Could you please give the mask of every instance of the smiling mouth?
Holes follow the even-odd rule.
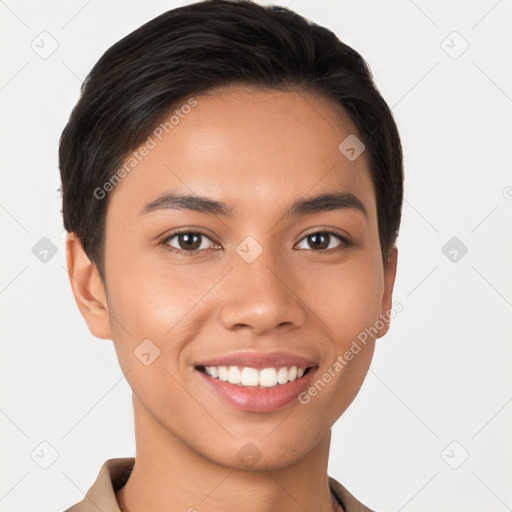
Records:
[[[271,367],[263,368],[259,369],[251,367],[231,366],[196,366],[195,369],[215,379],[242,387],[249,387],[263,389],[276,387],[301,379],[311,371],[314,367],[301,367],[293,366]]]

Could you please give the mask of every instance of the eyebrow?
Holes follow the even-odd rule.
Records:
[[[188,210],[213,215],[220,215],[232,217],[234,212],[234,208],[220,201],[203,196],[169,192],[167,192],[145,205],[139,213],[141,215],[160,210],[172,209],[179,210]],[[318,195],[313,197],[303,198],[296,201],[290,206],[284,216],[302,215],[319,212],[327,212],[337,210],[349,209],[359,211],[368,221],[368,213],[364,205],[356,196],[351,193],[342,191],[335,191]]]

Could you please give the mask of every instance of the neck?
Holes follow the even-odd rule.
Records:
[[[306,510],[329,512],[339,509],[329,490],[327,468],[331,431],[327,431],[314,448],[301,459],[285,467],[251,470],[222,466],[206,458],[160,425],[134,397],[135,429],[137,449],[134,468],[125,486],[116,492],[116,496],[122,512],[141,512],[148,509],[154,512],[211,512],[221,510],[228,512],[239,512],[242,507],[245,512],[264,512],[282,510],[290,512],[302,512]]]

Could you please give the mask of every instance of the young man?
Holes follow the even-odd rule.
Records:
[[[174,9],[147,23],[111,47],[90,72],[60,142],[64,224],[67,230],[67,264],[74,296],[93,336],[113,341],[121,367],[133,391],[136,457],[107,460],[85,498],[68,511],[176,512],[181,511],[369,511],[327,472],[331,427],[355,398],[369,368],[376,339],[388,332],[397,259],[396,239],[400,222],[403,187],[401,143],[390,111],[375,87],[363,58],[328,31],[281,7],[261,7],[255,3],[212,0]]]

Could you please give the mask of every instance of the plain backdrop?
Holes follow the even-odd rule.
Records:
[[[379,511],[504,511],[512,508],[512,270],[512,65],[512,1],[346,0],[276,1],[333,30],[341,40],[357,49],[369,63],[379,88],[395,115],[404,146],[406,183],[402,225],[399,240],[399,267],[394,297],[404,308],[393,320],[390,332],[378,342],[371,369],[358,397],[334,427],[329,472],[367,505]],[[76,101],[82,80],[104,51],[123,36],[164,11],[188,3],[183,1],[60,0],[44,1],[1,0],[0,104],[2,124],[0,143],[1,302],[0,511],[60,511],[83,498],[106,458],[135,455],[131,393],[119,367],[111,342],[92,337],[74,302],[66,271],[58,163],[58,138]]]

